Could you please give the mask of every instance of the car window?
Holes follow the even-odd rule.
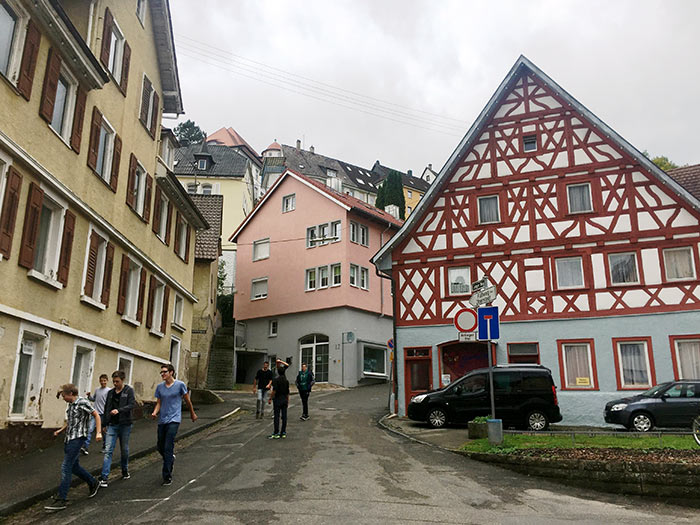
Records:
[[[486,384],[486,376],[482,374],[466,378],[463,382],[459,383],[462,388],[462,394],[467,394],[476,393],[485,390]]]
[[[700,383],[690,383],[692,384],[688,384],[687,395],[686,393],[687,397],[689,397],[700,398]]]
[[[550,391],[552,384],[548,376],[542,375],[533,375],[523,374],[522,383],[522,387],[523,391]]]
[[[683,389],[683,385],[681,384],[676,384],[669,388],[664,394],[664,396],[669,397],[676,398],[681,397]]]
[[[493,381],[494,379],[494,390],[507,393],[520,390],[521,374],[517,372],[500,372],[494,374]]]

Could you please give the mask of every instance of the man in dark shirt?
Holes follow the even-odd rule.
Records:
[[[271,398],[268,402],[273,401],[274,415],[274,432],[267,439],[273,439],[286,438],[287,412],[290,392],[289,383],[285,375],[286,370],[290,365],[279,359],[276,362],[277,366],[278,376],[272,382],[272,391]],[[282,419],[281,433],[280,430],[280,415]]]
[[[269,395],[271,385],[274,376],[272,371],[269,367],[269,362],[265,361],[262,369],[258,370],[254,380],[253,393],[257,395],[256,412],[256,419],[262,419],[264,415],[264,408]]]
[[[132,387],[124,383],[125,373],[120,370],[112,374],[114,388],[108,391],[105,403],[105,422],[107,426],[106,449],[100,479],[100,484],[103,488],[108,486],[108,479],[111,467],[113,453],[118,437],[120,444],[120,456],[122,479],[131,479],[128,469],[129,453],[129,442],[132,425],[132,412],[136,403],[134,391]]]

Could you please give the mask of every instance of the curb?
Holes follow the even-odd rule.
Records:
[[[28,497],[20,501],[6,505],[0,506],[0,517],[5,517],[25,509],[42,500],[50,498],[58,489],[58,485]],[[175,443],[210,428],[232,417],[240,412],[241,408],[237,407],[236,409],[218,418],[201,425],[176,436]],[[157,447],[154,445],[129,454],[129,459],[136,459],[143,457],[156,451]],[[90,471],[91,475],[95,476],[101,474],[101,467]],[[77,486],[83,481],[78,479],[71,482],[71,487]],[[116,469],[119,465],[113,462],[112,469]]]
[[[404,438],[411,441],[424,445],[439,449],[448,452],[454,453],[458,453],[456,450],[448,448],[432,443],[425,441],[419,439],[408,435],[386,424],[384,421],[391,418],[393,414],[389,413],[377,420],[378,426],[388,431]]]

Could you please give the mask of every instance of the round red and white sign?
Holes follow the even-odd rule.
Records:
[[[463,332],[472,332],[476,329],[477,325],[477,313],[474,309],[465,308],[456,313],[454,320],[454,325],[458,331]]]

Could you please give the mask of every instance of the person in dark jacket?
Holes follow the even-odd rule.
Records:
[[[274,416],[274,432],[267,439],[273,439],[286,438],[287,414],[290,393],[289,382],[285,375],[286,370],[290,365],[279,359],[276,361],[278,376],[272,382],[272,389],[271,398],[268,403],[273,402]],[[280,430],[280,415],[282,420],[281,433]]]
[[[300,418],[303,422],[309,419],[308,410],[308,400],[312,387],[315,383],[314,375],[312,371],[307,369],[307,365],[303,362],[295,381],[303,407],[302,414]]]
[[[106,435],[106,449],[100,479],[100,484],[103,488],[108,486],[108,479],[111,468],[112,456],[118,437],[120,442],[120,455],[122,479],[130,479],[128,467],[129,453],[129,440],[132,427],[132,411],[136,403],[134,391],[131,386],[124,384],[125,374],[122,370],[113,372],[112,377],[114,388],[108,391],[105,403],[105,425],[108,425]]]

